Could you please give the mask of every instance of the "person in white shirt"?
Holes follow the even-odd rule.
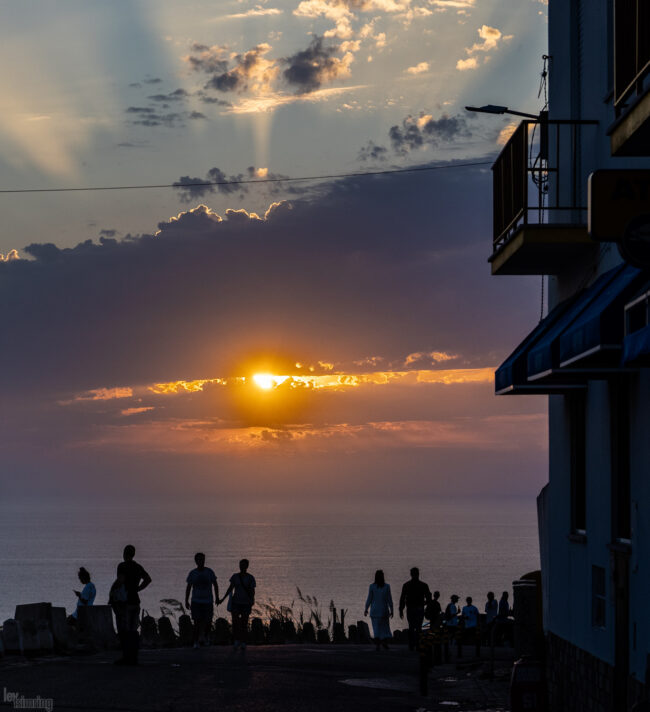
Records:
[[[389,619],[393,617],[393,603],[390,585],[385,582],[384,574],[382,570],[376,570],[374,582],[370,585],[365,607],[364,615],[366,616],[370,613],[372,623],[374,640],[376,646],[376,650],[379,651],[381,646],[388,650],[387,641],[392,638],[392,634],[390,630]]]
[[[72,613],[72,617],[76,619],[78,616],[78,609],[85,606],[92,606],[96,597],[96,587],[91,581],[91,577],[88,571],[84,567],[80,567],[78,573],[78,577],[81,583],[84,584],[82,591],[73,590],[78,599],[75,611]]]

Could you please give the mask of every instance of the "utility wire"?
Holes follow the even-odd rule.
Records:
[[[301,182],[332,179],[421,172],[458,168],[491,165],[492,161],[449,164],[430,166],[382,170],[378,171],[357,172],[297,177],[231,180],[219,181],[211,181],[183,184],[177,182],[169,184],[148,184],[86,187],[43,188],[0,189],[0,194],[35,193],[84,192],[172,188],[189,190],[200,187],[241,185],[289,182]]]

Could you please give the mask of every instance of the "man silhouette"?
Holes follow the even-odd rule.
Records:
[[[431,593],[428,585],[419,579],[419,568],[413,567],[410,571],[411,579],[403,585],[399,605],[399,612],[400,618],[403,618],[404,607],[406,608],[408,625],[409,625],[409,650],[416,650],[418,644],[424,618],[425,607],[431,602]]]
[[[214,613],[214,600],[219,602],[219,595],[216,575],[212,569],[205,566],[205,554],[198,552],[194,558],[196,566],[188,575],[186,580],[187,584],[185,596],[185,606],[190,608],[194,625],[194,648],[198,648],[201,640],[206,644]],[[192,596],[190,606],[190,592]],[[212,594],[214,588],[214,599]]]
[[[126,591],[126,605],[122,606],[119,613],[116,617],[118,632],[123,655],[115,664],[124,665],[137,665],[138,661],[139,636],[138,630],[140,611],[140,602],[139,593],[151,583],[151,578],[141,565],[134,561],[135,547],[128,544],[124,549],[123,560],[117,567],[117,577],[123,580]]]

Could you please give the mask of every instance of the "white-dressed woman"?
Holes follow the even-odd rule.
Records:
[[[392,636],[389,624],[389,618],[393,618],[393,603],[390,586],[385,581],[383,570],[376,570],[374,583],[370,585],[365,607],[364,616],[370,615],[372,623],[374,640],[376,646],[376,650],[379,651],[381,646],[388,650],[387,642]]]

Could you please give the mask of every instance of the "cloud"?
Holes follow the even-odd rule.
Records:
[[[389,129],[389,136],[394,152],[403,155],[412,150],[429,145],[437,146],[442,142],[448,143],[460,138],[467,138],[471,136],[465,118],[459,115],[449,116],[443,113],[438,119],[434,119],[432,115],[421,113],[418,117],[408,116],[402,121],[401,125],[395,125]]]
[[[322,84],[340,78],[347,78],[350,74],[350,66],[354,59],[354,54],[348,50],[341,59],[334,56],[339,48],[334,45],[325,45],[323,37],[315,36],[307,48],[281,60],[287,67],[283,72],[283,76],[287,83],[294,88],[298,94],[312,92],[320,88]]]
[[[456,64],[456,68],[460,71],[472,70],[478,68],[478,62],[475,57],[471,57],[466,59],[459,59]]]
[[[415,75],[430,71],[429,70],[429,63],[423,61],[414,66],[409,67],[405,71],[410,74]]]
[[[244,12],[230,14],[223,17],[222,19],[240,19],[252,17],[271,16],[277,16],[283,14],[283,11],[277,8],[266,8],[260,5],[258,5]]]
[[[239,114],[264,113],[273,111],[281,107],[295,103],[308,102],[313,103],[326,101],[345,93],[356,92],[368,87],[365,85],[353,85],[344,87],[330,87],[303,94],[289,94],[278,92],[273,92],[262,96],[242,99],[232,104],[226,113]]]
[[[462,12],[470,9],[474,7],[476,3],[476,0],[429,0],[429,3],[439,11],[454,10]]]
[[[479,65],[478,60],[474,55],[480,52],[487,53],[497,49],[502,42],[510,41],[514,35],[503,35],[501,31],[497,28],[486,25],[482,25],[477,31],[482,41],[475,43],[464,51],[469,55],[467,59],[461,59],[457,61],[456,68],[461,71],[476,69]],[[488,61],[487,55],[484,61]]]
[[[357,156],[359,160],[364,161],[373,160],[383,161],[387,159],[388,150],[383,146],[375,144],[371,139],[365,146],[361,148]]]
[[[184,88],[179,88],[175,90],[166,94],[159,94],[151,95],[147,97],[150,101],[161,102],[166,102],[183,101],[187,99],[190,95]]]
[[[11,249],[6,255],[0,254],[0,262],[8,262],[20,259],[19,252],[15,249]]]
[[[267,43],[261,43],[251,49],[241,54],[229,53],[225,48],[217,46],[209,47],[205,45],[194,44],[190,55],[185,58],[193,70],[211,75],[204,88],[213,89],[222,92],[241,92],[245,91],[262,92],[269,91],[272,83],[278,74],[279,68],[276,62],[266,58],[272,47]]]
[[[210,74],[220,74],[227,71],[229,54],[227,48],[217,45],[211,46],[195,43],[191,47],[191,53],[182,59],[190,65],[190,69]]]
[[[216,166],[209,170],[204,178],[192,178],[188,176],[182,176],[173,185],[178,189],[181,202],[188,203],[212,193],[217,192],[227,195],[240,191],[244,195],[248,190],[248,186],[243,181],[265,180],[278,181],[288,177],[270,172],[266,167],[249,166],[244,173],[228,176]],[[269,188],[271,192],[276,192],[279,187],[270,185]],[[299,193],[299,188],[294,191]]]
[[[497,138],[497,144],[502,146],[506,144],[512,135],[518,127],[518,123],[513,121],[505,125],[500,131]]]
[[[163,126],[170,128],[185,125],[185,120],[203,120],[208,118],[203,113],[196,111],[168,112],[161,112],[156,109],[150,107],[130,106],[125,110],[127,115],[136,117],[129,120],[130,124],[138,126],[152,127]]]

